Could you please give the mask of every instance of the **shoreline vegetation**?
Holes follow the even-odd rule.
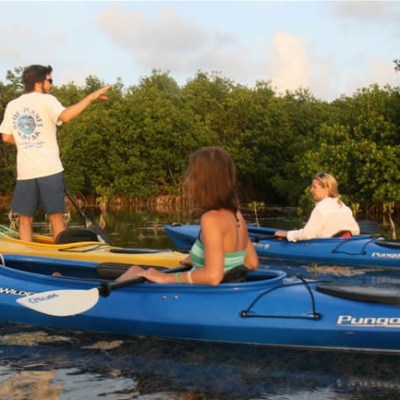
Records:
[[[149,224],[157,230],[161,227],[159,216],[178,215],[178,219],[167,223],[197,223],[199,215],[188,206],[182,196],[155,196],[151,199],[122,198],[118,197],[102,204],[94,197],[83,198],[81,196],[75,200],[79,207],[92,215],[92,220],[98,220],[99,225],[102,229],[109,225],[110,219],[124,219],[125,213],[149,213],[150,217]],[[308,217],[303,209],[289,206],[267,205],[254,201],[246,204],[242,202],[240,207],[245,219],[249,225],[264,226],[286,229],[296,229],[304,224]],[[368,229],[378,229],[371,233],[395,240],[400,236],[400,220],[394,219],[391,214],[372,212],[368,215],[359,214],[357,220],[362,222]],[[11,196],[0,196],[0,209],[6,210],[3,223],[9,222],[11,228],[17,229],[18,216],[10,211]],[[66,198],[65,218],[68,225],[73,220],[83,222],[80,214],[70,200]],[[277,226],[271,221],[279,218],[285,220],[286,224]],[[42,222],[47,221],[47,217],[42,215]],[[39,215],[43,214],[39,209]]]
[[[132,197],[126,197],[116,196],[105,201],[102,197],[85,196],[80,195],[75,197],[77,205],[83,209],[87,207],[95,209],[97,208],[102,216],[106,217],[108,211],[119,212],[137,210],[150,210],[162,214],[181,212],[182,214],[195,216],[197,213],[190,208],[182,195],[166,195],[154,196],[148,199],[143,199]],[[241,201],[241,208],[250,220],[255,219],[250,223],[258,225],[262,225],[258,219],[259,215],[290,215],[294,217],[307,219],[308,213],[303,208],[299,207],[280,205],[267,205],[262,202],[253,201],[248,203]],[[385,210],[372,207],[366,212],[358,213],[357,219],[363,219],[375,221],[395,231],[400,223],[400,216],[399,205],[396,205],[396,209]],[[0,208],[6,209],[10,209],[11,199],[12,195],[0,196]],[[77,212],[76,208],[68,198],[66,198],[67,211],[73,213]],[[395,214],[399,218],[394,218]]]
[[[118,196],[112,198],[105,202],[104,199],[92,197],[86,197],[82,200],[83,196],[77,196],[76,201],[79,207],[86,208],[84,207],[98,208],[102,212],[107,212],[108,210],[117,211],[140,209],[150,209],[156,211],[158,210],[166,212],[178,211],[189,212],[190,208],[182,195],[162,195],[160,196],[155,196],[149,199],[125,198]],[[297,210],[293,207],[281,206],[277,205],[266,207],[263,203],[257,206],[251,202],[248,204],[243,204],[241,208],[245,209],[249,214],[253,214],[256,219],[258,212],[265,213],[267,210],[269,214],[278,214],[291,210],[294,215]],[[5,196],[0,196],[0,208],[6,209],[10,207],[12,194]],[[68,210],[75,211],[75,207],[70,200],[66,198],[66,202]]]

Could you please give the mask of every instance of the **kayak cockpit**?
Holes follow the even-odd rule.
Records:
[[[113,281],[133,265],[128,263],[104,262],[99,263],[66,259],[56,259],[43,257],[5,254],[1,256],[1,263],[12,272],[18,273],[19,272],[33,274],[37,279],[44,278],[59,278],[68,279],[76,281]],[[237,271],[232,271],[232,276],[227,277],[223,283],[224,286],[230,284],[235,284],[242,282],[254,283],[259,282],[283,280],[287,275],[284,271],[267,270],[249,271],[242,275],[242,271],[238,269]],[[184,265],[174,268],[169,268],[153,266],[152,267],[163,271],[167,273],[181,272],[189,270],[192,267],[188,265]],[[150,266],[143,266],[143,268],[149,268]],[[197,286],[208,286],[206,285],[194,285]]]

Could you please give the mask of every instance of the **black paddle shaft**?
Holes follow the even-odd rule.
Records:
[[[74,206],[81,216],[85,219],[86,225],[87,228],[91,230],[108,244],[112,245],[112,241],[108,235],[98,224],[91,220],[79,206],[72,195],[66,190],[64,191]]]
[[[100,287],[98,288],[100,296],[104,297],[108,297],[111,293],[114,290],[129,286],[132,286],[138,284],[144,283],[146,280],[143,278],[134,278],[136,279],[132,279],[110,284],[106,281],[101,282]]]

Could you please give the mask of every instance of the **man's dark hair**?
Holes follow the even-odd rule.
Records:
[[[33,92],[36,82],[45,82],[46,76],[52,73],[52,68],[50,65],[46,67],[41,65],[32,65],[25,68],[22,77],[22,81],[24,85],[26,93]]]

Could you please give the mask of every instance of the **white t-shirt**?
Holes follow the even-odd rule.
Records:
[[[56,133],[57,133],[57,125],[62,125],[58,120],[59,116],[65,108],[53,95],[35,92],[31,92],[23,95],[9,103],[5,111],[4,119],[0,126],[0,133],[9,135],[13,135],[17,146],[17,180],[32,179],[52,175],[63,171],[63,167],[60,159]]]
[[[346,230],[350,231],[354,235],[358,235],[360,231],[359,227],[353,216],[351,209],[337,199],[335,198],[327,197],[317,203],[313,210],[307,223],[303,229],[287,231],[287,239],[294,242],[300,240],[306,240],[316,238],[329,238],[341,231]]]

